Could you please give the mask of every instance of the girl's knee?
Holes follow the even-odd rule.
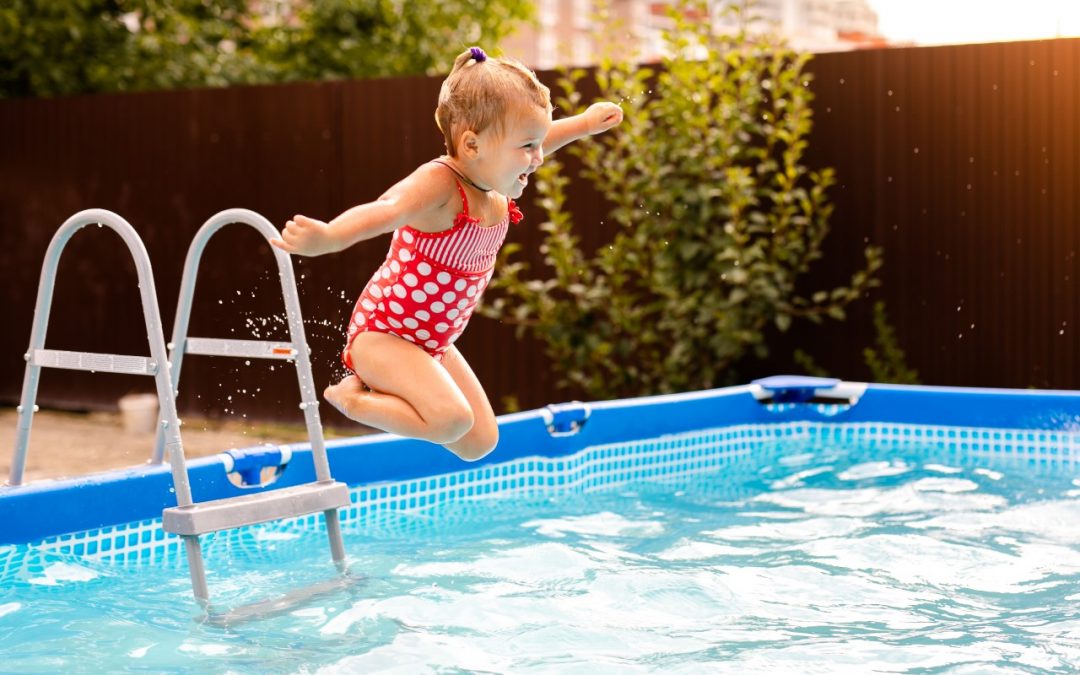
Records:
[[[474,424],[474,417],[472,411],[467,406],[463,407],[454,406],[443,409],[432,414],[429,424],[432,435],[437,442],[443,444],[452,443],[460,439],[470,432]]]
[[[446,446],[460,458],[466,461],[476,461],[491,453],[497,445],[499,437],[498,428],[495,426],[491,428],[479,429],[473,429],[473,432],[468,434],[458,442]]]

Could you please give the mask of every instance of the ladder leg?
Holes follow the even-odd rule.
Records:
[[[27,362],[20,401],[16,440],[8,484],[14,486],[21,485],[28,451],[33,415],[36,410],[36,400],[41,367],[33,362],[34,350],[43,349],[51,310],[56,273],[61,255],[71,237],[89,222],[97,219],[84,216],[88,214],[109,213],[95,210],[77,213],[68,219],[55,233],[46,252],[40,275],[29,346],[24,356]],[[123,237],[122,228],[117,230]],[[121,223],[129,228],[125,220]]]
[[[339,572],[345,573],[345,551],[341,532],[339,515],[337,509],[328,509],[324,514],[331,551],[333,561]]]
[[[18,416],[16,442],[8,484],[13,486],[21,485],[25,468],[33,417],[37,407],[35,402],[38,386],[40,367],[29,363],[25,373],[21,402],[18,408]]]
[[[209,595],[205,569],[201,552],[200,540],[197,535],[181,536],[184,541],[187,559],[189,567],[194,597],[203,611],[207,611],[209,607]]]

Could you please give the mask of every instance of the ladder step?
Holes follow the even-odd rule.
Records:
[[[196,503],[188,506],[167,508],[163,512],[163,529],[167,532],[180,535],[195,535],[305,515],[348,506],[350,502],[347,484],[336,481],[327,481],[307,484],[236,497]]]
[[[148,357],[45,349],[35,349],[32,353],[31,363],[36,366],[64,369],[154,376],[158,370],[158,365]]]
[[[233,627],[248,621],[265,619],[284,612],[291,611],[313,600],[342,591],[351,591],[367,580],[363,577],[345,573],[343,575],[305,587],[295,589],[281,596],[235,607],[223,612],[213,611],[208,612],[206,619],[211,625],[219,627]]]
[[[202,338],[190,337],[186,339],[185,353],[205,355],[288,360],[296,358],[297,351],[292,343],[251,340],[244,340],[213,338]]]

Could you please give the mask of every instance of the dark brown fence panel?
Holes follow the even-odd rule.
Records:
[[[826,257],[813,274],[813,281],[841,281],[857,259],[864,240],[885,246],[884,287],[873,294],[884,301],[910,360],[926,383],[986,386],[1077,388],[1080,378],[1075,352],[1077,311],[1076,274],[1077,185],[1080,178],[1077,132],[1080,109],[1077,94],[1078,39],[820,55],[813,62],[816,120],[809,156],[814,165],[836,167],[839,183],[832,193],[837,207]],[[841,324],[798,328],[777,342],[776,358],[764,368],[780,366],[786,348],[804,347],[836,375],[867,377],[859,351],[873,341],[868,302]]]
[[[860,263],[862,247],[871,242],[885,247],[884,285],[840,323],[795,325],[787,334],[770,335],[772,358],[744,363],[735,379],[791,369],[790,352],[801,346],[836,376],[866,378],[860,350],[872,342],[869,299],[884,299],[902,345],[925,383],[1076,388],[1080,383],[1074,336],[1080,328],[1080,301],[1076,293],[1080,166],[1080,39],[1037,42],[824,54],[814,59],[815,125],[808,158],[813,167],[835,166],[833,233],[805,288],[843,282]],[[0,102],[0,263],[9,277],[0,294],[9,329],[0,340],[0,400],[14,404],[19,395],[40,265],[51,234],[68,215],[88,207],[108,208],[128,219],[140,232],[151,256],[166,330],[171,328],[185,251],[199,225],[218,210],[239,205],[256,210],[279,225],[295,212],[328,219],[349,206],[370,199],[441,150],[441,138],[432,121],[438,78],[397,79]],[[47,345],[54,349],[147,354],[133,266],[117,236],[92,228],[75,236],[61,261]],[[253,232],[237,225],[214,238],[204,257],[191,324],[192,336],[283,338],[283,313],[271,255]],[[362,284],[385,254],[386,241],[378,239],[333,256],[296,260],[316,380],[327,384],[342,373],[338,360],[344,322]],[[300,420],[292,368],[194,356],[185,362],[181,388],[181,411]],[[511,327],[477,317],[460,345],[499,410],[510,396],[527,408],[572,396],[555,390],[557,366],[546,361],[536,340],[516,340]],[[43,406],[106,408],[125,392],[152,388],[141,378],[46,371],[39,394]],[[570,187],[576,223],[591,247],[611,236],[600,199],[579,181]],[[540,210],[525,198],[526,224],[511,233],[540,271]]]

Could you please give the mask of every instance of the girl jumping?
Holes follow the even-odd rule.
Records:
[[[492,406],[470,366],[453,344],[461,335],[493,273],[494,263],[509,226],[523,219],[513,200],[521,196],[531,174],[542,164],[544,155],[580,138],[605,131],[622,122],[622,110],[612,102],[595,103],[583,113],[553,122],[549,90],[525,66],[510,58],[490,58],[477,46],[460,53],[441,88],[435,118],[445,140],[446,154],[419,167],[373,202],[355,206],[327,223],[296,214],[273,244],[288,253],[311,256],[340,251],[358,242],[393,232],[387,257],[365,287],[354,307],[341,360],[352,373],[323,392],[326,400],[351,419],[376,428],[441,444],[464,460],[474,461],[488,454],[498,442],[498,429]]]

